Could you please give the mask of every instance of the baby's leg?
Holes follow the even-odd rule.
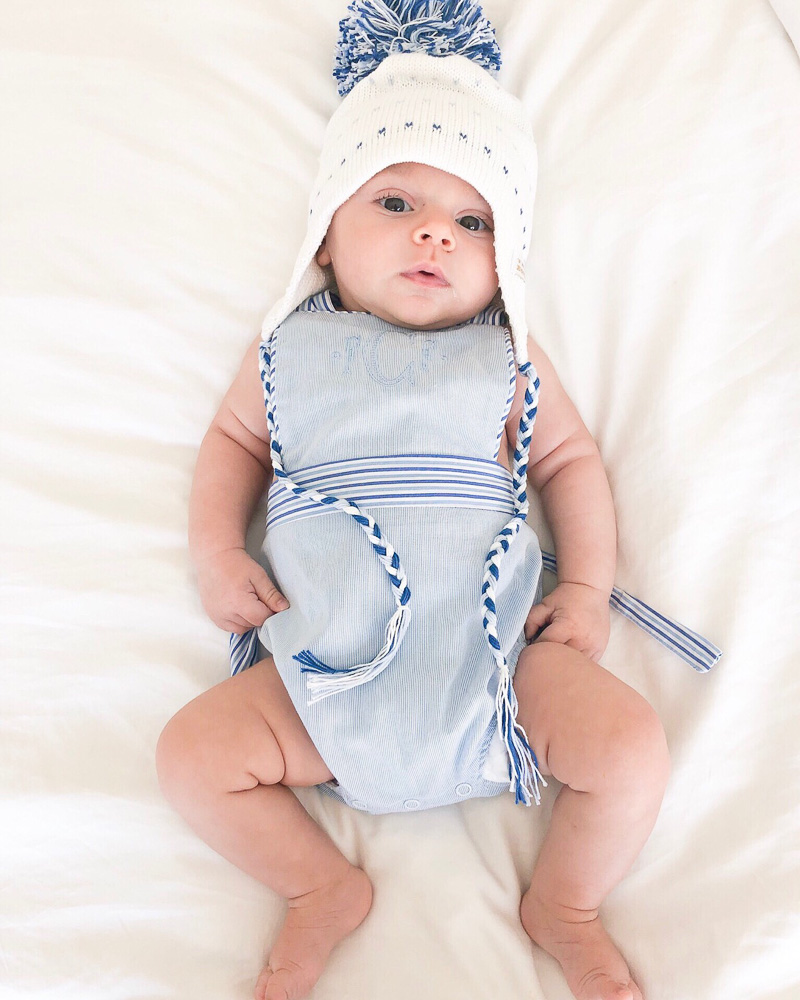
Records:
[[[320,975],[333,947],[363,921],[370,908],[373,890],[365,873],[349,864],[324,831],[310,817],[287,785],[308,786],[330,780],[332,776],[302,725],[271,660],[265,660],[199,696],[174,716],[162,733],[157,750],[158,775],[165,796],[201,838],[224,857],[286,898],[289,905],[287,919],[255,988],[257,1000],[296,1000],[307,995]]]
[[[633,690],[585,656],[565,646],[542,642],[529,646],[520,657],[514,683],[519,703],[519,718],[534,748],[542,773],[553,775],[563,786],[554,805],[552,820],[534,869],[531,886],[522,899],[521,916],[528,935],[560,962],[571,990],[579,1000],[641,1000],[642,994],[632,979],[626,963],[600,923],[597,911],[605,897],[627,872],[649,836],[656,819],[668,778],[669,762],[663,728],[650,706]]]

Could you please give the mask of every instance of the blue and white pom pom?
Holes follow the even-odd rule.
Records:
[[[354,0],[347,9],[352,13],[340,22],[340,41],[337,48],[333,74],[338,83],[339,94],[343,97],[361,80],[370,74],[387,56],[398,53],[421,52],[436,57],[460,55],[468,58],[495,75],[501,66],[501,57],[492,26],[483,13],[481,6],[473,0]]]

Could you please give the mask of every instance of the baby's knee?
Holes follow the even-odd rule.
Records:
[[[220,790],[227,780],[224,773],[230,748],[224,750],[220,745],[220,734],[210,718],[202,697],[182,707],[168,722],[161,733],[156,748],[155,762],[160,786],[165,797],[176,806],[186,797],[200,796]]]
[[[258,709],[246,701],[233,699],[229,688],[221,684],[195,699],[173,716],[162,731],[156,747],[156,767],[160,785],[166,798],[180,809],[180,803],[193,796],[201,799],[235,791],[243,791],[260,784],[276,784],[283,780],[285,764],[281,749],[270,727]]]
[[[194,724],[193,713],[190,705],[185,707],[169,720],[161,733],[156,746],[155,761],[159,784],[165,797],[169,801],[174,802],[185,794],[191,785],[196,784],[202,769],[202,759],[204,752],[197,728]]]
[[[662,722],[650,704],[637,693],[631,690],[620,707],[608,734],[608,745],[606,749],[606,777],[616,788],[629,787],[642,787],[654,792],[664,792],[670,772],[670,760],[666,736]]]

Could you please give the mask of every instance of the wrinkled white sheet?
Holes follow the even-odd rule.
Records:
[[[798,52],[800,55],[800,7],[795,0],[770,0],[771,4]]]
[[[267,307],[283,288],[302,236],[307,193],[324,124],[338,100],[329,72],[342,2],[38,0],[6,0],[0,13],[2,425],[2,695],[0,699],[0,999],[5,1000],[246,1000],[282,914],[280,901],[199,843],[160,798],[152,753],[161,726],[182,703],[225,676],[226,637],[204,620],[185,545],[187,496],[198,443]],[[712,638],[726,653],[713,675],[699,676],[619,618],[603,663],[649,697],[665,721],[675,762],[672,782],[655,833],[629,876],[607,901],[606,920],[652,1000],[796,1000],[800,993],[797,618],[798,325],[800,321],[800,59],[767,0],[557,2],[486,0],[505,55],[504,82],[524,100],[537,132],[541,164],[529,317],[606,457],[620,518],[619,585]],[[368,921],[335,954],[313,1000],[567,1000],[559,968],[528,942],[517,921],[517,905],[547,820],[553,790],[541,810],[523,810],[505,798],[412,815],[371,818],[307,792],[302,797],[352,859],[368,868],[377,890]]]

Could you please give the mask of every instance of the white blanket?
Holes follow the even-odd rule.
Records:
[[[152,754],[160,728],[179,706],[226,675],[226,637],[204,618],[184,542],[188,491],[199,441],[264,314],[285,284],[304,230],[305,202],[324,125],[338,101],[329,71],[343,2],[5,0],[0,31],[0,260],[2,343],[2,697],[0,701],[0,999],[5,1000],[246,1000],[282,917],[281,901],[202,845],[161,800]],[[800,59],[767,0],[593,0],[486,0],[505,58],[502,80],[526,102],[539,141],[540,177],[529,305],[530,323],[603,450],[619,513],[619,586],[704,633],[725,650],[718,668],[702,677],[618,617],[603,664],[648,696],[664,720],[675,765],[656,830],[630,875],[608,899],[605,920],[651,1000],[797,1000],[800,993],[800,885],[797,716],[798,328],[800,321]],[[515,807],[510,796],[411,815],[369,818],[309,791],[301,797],[351,858],[367,868],[376,886],[375,908],[360,929],[335,952],[313,1000],[568,1000],[559,967],[525,938],[516,914],[556,790],[539,809]]]

